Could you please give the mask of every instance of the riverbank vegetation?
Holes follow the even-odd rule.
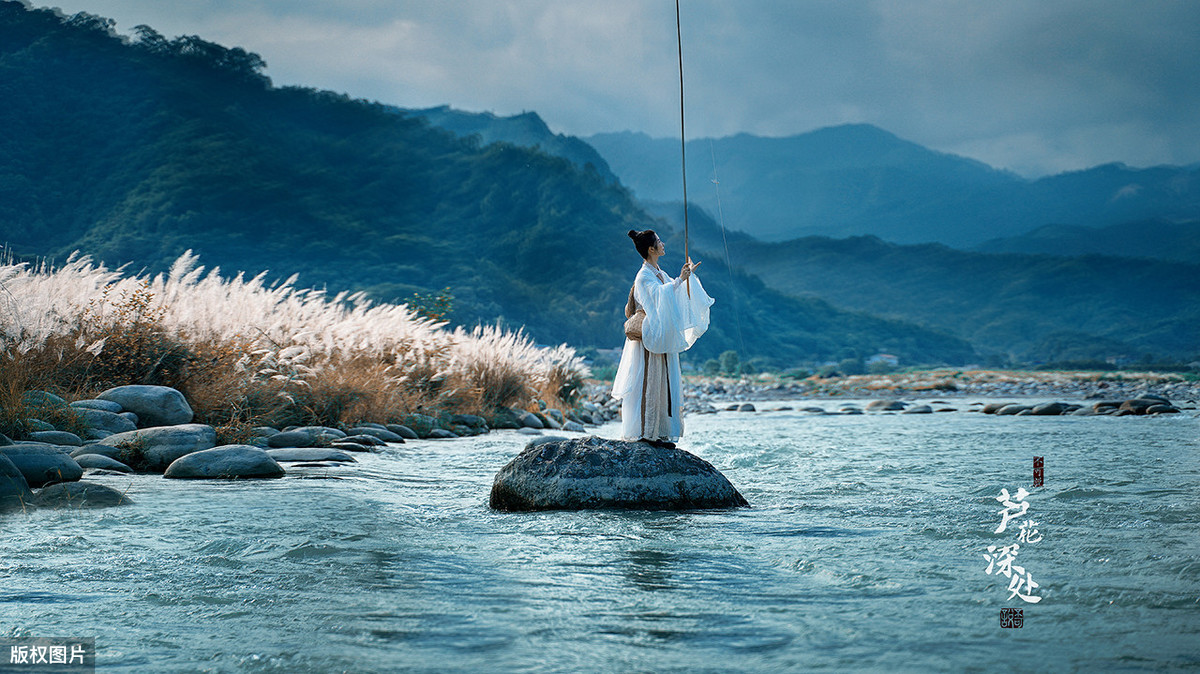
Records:
[[[14,411],[29,403],[28,390],[48,390],[70,399],[89,397],[111,386],[152,383],[182,390],[195,411],[196,421],[233,430],[255,426],[336,425],[361,421],[400,422],[407,413],[469,413],[488,417],[501,408],[568,407],[575,403],[587,369],[571,347],[541,348],[521,332],[486,326],[454,329],[403,304],[372,303],[362,293],[327,296],[323,291],[297,288],[293,280],[268,285],[264,275],[226,277],[217,269],[206,270],[190,252],[177,259],[168,273],[151,276],[109,269],[83,257],[58,266],[0,263],[0,409]]]

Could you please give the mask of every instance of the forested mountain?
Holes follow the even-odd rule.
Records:
[[[500,142],[541,150],[549,154],[562,157],[571,161],[580,169],[595,171],[611,182],[619,182],[607,163],[593,147],[576,137],[553,133],[536,112],[527,112],[510,116],[498,116],[491,113],[475,113],[457,110],[445,105],[434,108],[399,110],[409,115],[423,118],[433,125],[443,128],[463,137],[477,136],[480,143],[484,145]]]
[[[1191,336],[1196,326],[1194,270],[1190,267],[1096,257],[1140,257],[1196,264],[1200,259],[1200,222],[1172,222],[1162,218],[1095,228],[1078,225],[1047,225],[1022,236],[992,240],[979,245],[978,252],[1033,253],[1025,255],[977,255],[934,245],[890,245],[873,236],[839,240],[810,236],[768,247],[742,232],[727,232],[723,239],[707,214],[693,206],[693,243],[723,261],[723,246],[728,239],[735,265],[760,276],[770,287],[794,295],[827,299],[838,307],[884,315],[945,330],[969,340],[993,355],[1024,362],[1155,357],[1188,359],[1200,354],[1200,345]],[[893,163],[941,162],[947,173],[974,174],[978,182],[1006,183],[1015,179],[969,160],[936,155],[869,126],[808,136],[807,152],[839,157],[849,168],[883,155],[875,148],[890,144]],[[450,125],[456,132],[532,146],[553,147],[555,137],[544,124],[528,122],[526,114],[507,118],[438,108],[430,120]],[[618,139],[655,143],[668,159],[660,163],[630,166],[635,182],[651,182],[678,197],[677,141],[638,140],[631,134],[617,134]],[[681,227],[682,217],[679,203],[640,201],[649,212]],[[1079,176],[1068,175],[1045,181],[1042,191],[1052,191],[1056,181],[1089,182]],[[846,138],[859,134],[858,154],[847,151]],[[691,194],[713,189],[701,178],[693,182]],[[1051,256],[1093,256],[1081,260],[1047,259]],[[729,200],[731,188],[722,178],[723,199]],[[1092,175],[1106,174],[1112,167],[1100,167]]]
[[[663,225],[640,209],[626,189],[602,174],[537,150],[458,136],[385,106],[309,89],[272,87],[259,56],[192,37],[168,39],[143,26],[132,40],[114,34],[111,21],[84,14],[67,17],[12,1],[0,6],[0,224],[0,239],[18,253],[64,258],[76,249],[109,263],[163,271],[183,250],[194,249],[206,265],[282,278],[298,273],[300,285],[367,291],[384,301],[449,287],[456,300],[453,321],[470,326],[479,321],[523,325],[540,342],[608,347],[620,344],[623,304],[639,262],[625,233],[628,229]],[[929,329],[838,310],[818,299],[795,299],[764,287],[758,279],[726,270],[716,256],[706,256],[705,284],[714,296],[713,327],[691,356],[706,359],[728,348],[773,359],[781,365],[886,349],[911,362],[962,362],[976,356],[967,342]],[[673,245],[664,265],[678,269],[682,246]],[[730,297],[752,297],[735,317]]]
[[[839,237],[873,235],[898,243],[940,242],[955,247],[971,247],[988,240],[1020,235],[1047,224],[1096,227],[1157,218],[1172,222],[1200,219],[1200,170],[1193,166],[1135,169],[1117,163],[1030,181],[966,158],[935,152],[869,125],[846,125],[783,138],[766,138],[743,134],[719,139],[698,139],[687,142],[689,197],[712,214],[717,212],[717,189],[710,183],[715,175],[719,185],[726,226],[770,242],[816,235]],[[681,191],[677,139],[653,139],[643,134],[627,132],[586,137],[638,198],[655,202],[677,199]]]
[[[783,242],[761,242],[743,233],[722,233],[718,225],[701,210],[690,211],[692,242],[724,259],[725,241],[733,266],[756,274],[770,288],[800,297],[821,297],[838,308],[872,313],[945,331],[972,342],[982,351],[1020,362],[1086,361],[1114,359],[1196,359],[1200,354],[1200,264],[1094,255],[1061,256],[967,252],[936,244],[899,245],[870,236],[845,238],[809,237]],[[652,212],[676,222],[681,221],[681,206],[676,203],[647,204]]]

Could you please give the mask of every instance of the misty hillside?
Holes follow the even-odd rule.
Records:
[[[1057,255],[1097,255],[1145,258],[1194,263],[1200,262],[1200,221],[1176,222],[1155,219],[1093,228],[1076,225],[1045,225],[1020,236],[994,239],[979,244],[975,249],[981,252],[1003,252]]]
[[[566,158],[582,170],[594,170],[607,180],[614,182],[618,180],[605,161],[593,147],[576,137],[553,133],[537,113],[530,112],[509,116],[499,116],[489,113],[474,113],[457,110],[446,106],[423,109],[397,109],[408,115],[425,119],[430,123],[464,137],[476,136],[482,145],[500,142],[541,150],[549,154]]]
[[[1157,260],[1095,255],[1064,256],[967,252],[936,244],[893,244],[872,236],[842,238],[808,237],[782,242],[761,242],[743,233],[722,233],[718,224],[702,210],[690,211],[692,243],[724,261],[726,243],[733,267],[753,271],[768,287],[799,297],[820,297],[842,309],[868,312],[945,331],[972,342],[983,352],[998,353],[1017,362],[1125,359],[1195,359],[1200,353],[1200,264]],[[680,203],[646,204],[651,212],[676,223],[682,220]]]
[[[689,197],[712,214],[717,212],[717,192],[711,180],[718,179],[726,226],[772,242],[814,235],[837,237],[871,235],[899,243],[937,242],[956,247],[971,247],[988,240],[1020,235],[1048,223],[1095,227],[1156,218],[1179,222],[1200,218],[1200,169],[1175,167],[1135,169],[1117,163],[1031,181],[969,159],[930,150],[870,125],[845,125],[777,139],[743,134],[719,139],[698,139],[687,142]],[[678,140],[651,138],[643,134],[626,132],[590,136],[584,139],[598,150],[621,180],[641,199],[652,201],[678,200],[682,192]]]
[[[67,16],[0,1],[0,125],[0,239],[18,254],[50,256],[60,261],[76,249],[113,265],[162,271],[187,248],[199,253],[202,264],[283,278],[298,273],[300,285],[366,291],[382,301],[450,288],[456,300],[451,320],[469,326],[481,321],[524,327],[540,342],[606,347],[621,344],[624,300],[639,262],[625,231],[658,225],[620,185],[557,156],[505,143],[485,144],[477,137],[463,138],[389,107],[312,89],[272,86],[258,55],[191,37],[168,38],[142,26],[133,40],[113,34],[111,21],[86,14]],[[742,273],[731,274],[715,259],[705,269],[705,285],[716,299],[712,328],[690,356],[705,359],[731,348],[785,365],[855,352],[891,351],[911,362],[963,362],[976,357],[969,343],[897,321],[837,310],[820,299],[786,297]],[[755,295],[736,321],[726,297]],[[678,269],[682,247],[675,247],[663,264]],[[746,347],[733,333],[740,324]]]

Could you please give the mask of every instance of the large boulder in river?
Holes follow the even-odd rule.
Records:
[[[149,428],[111,435],[86,448],[90,452],[104,455],[116,459],[138,471],[162,473],[174,461],[187,454],[212,448],[216,445],[216,432],[212,426],[201,424],[185,424],[181,425]]]
[[[19,443],[10,446],[0,447],[0,453],[6,456],[24,477],[29,487],[36,488],[53,483],[79,480],[82,476],[82,469],[74,459],[63,449],[53,445],[29,443]]]
[[[645,443],[610,440],[589,436],[578,438],[532,444],[496,474],[490,497],[490,506],[497,510],[519,511],[565,509],[570,510],[614,508],[619,509],[669,510],[748,506],[745,499],[719,471],[706,461],[683,450],[654,447]]]
[[[284,469],[261,448],[245,445],[225,445],[188,454],[172,462],[164,474],[165,478],[218,479],[248,478],[275,478],[284,476]]]
[[[107,389],[96,398],[119,403],[123,409],[134,413],[143,427],[171,426],[190,423],[193,418],[193,411],[181,392],[171,387],[143,385],[129,385]]]

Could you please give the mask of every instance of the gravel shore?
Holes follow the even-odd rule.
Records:
[[[715,402],[809,398],[817,399],[828,398],[973,397],[1058,397],[1085,400],[1124,400],[1151,393],[1181,403],[1200,401],[1200,380],[1179,374],[1120,372],[1039,372],[946,369],[882,375],[864,375],[824,379],[819,377],[791,380],[769,375],[737,378],[717,377],[686,377],[685,400]]]

